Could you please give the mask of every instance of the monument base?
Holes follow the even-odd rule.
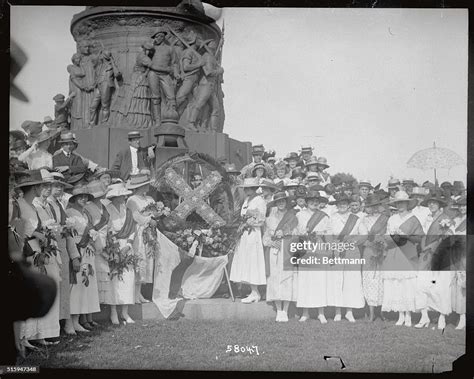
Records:
[[[104,126],[99,126],[88,129],[83,129],[73,130],[79,143],[77,152],[103,167],[110,168],[114,161],[117,153],[128,146],[128,140],[127,135],[130,129],[111,128]],[[233,163],[239,169],[251,161],[251,142],[243,142],[230,138],[226,133],[200,133],[186,130],[185,139],[189,148],[189,152],[195,152],[207,154],[216,159],[224,159],[229,163]],[[157,148],[156,154],[158,165],[170,158],[186,151],[186,149],[165,147],[167,148]],[[141,145],[143,148],[157,142],[152,129],[140,130],[142,136]]]

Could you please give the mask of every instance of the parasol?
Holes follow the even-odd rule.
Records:
[[[436,173],[436,169],[443,168],[449,169],[456,166],[465,164],[464,160],[455,152],[449,149],[437,147],[435,142],[433,142],[433,147],[421,150],[417,152],[408,160],[407,165],[410,168],[417,168],[423,170],[434,169],[434,175],[435,183],[437,182]]]

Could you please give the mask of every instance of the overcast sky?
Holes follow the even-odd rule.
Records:
[[[222,16],[225,20],[225,41],[223,54],[225,106],[226,118],[224,131],[233,138],[275,149],[280,157],[309,143],[314,146],[316,155],[328,157],[329,172],[352,172],[359,180],[369,178],[374,184],[381,182],[385,185],[390,175],[400,178],[413,178],[421,182],[433,178],[433,173],[406,168],[406,162],[416,151],[436,144],[456,151],[464,160],[467,156],[467,100],[468,10],[364,9],[321,9],[225,8]],[[53,97],[57,92],[68,93],[68,77],[66,68],[76,48],[69,30],[71,18],[85,7],[12,6],[11,11],[11,35],[28,55],[28,61],[15,81],[31,98],[28,104],[11,99],[11,128],[17,129],[24,119],[41,120],[47,115],[53,116]],[[461,166],[448,170],[438,170],[439,180],[465,180],[466,166]]]

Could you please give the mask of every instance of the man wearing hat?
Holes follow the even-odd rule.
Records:
[[[62,172],[65,177],[67,182],[72,177],[76,175],[82,175],[86,172],[87,168],[82,159],[78,155],[73,152],[75,143],[74,134],[70,132],[66,132],[61,134],[59,142],[62,148],[53,157],[53,167],[58,169]]]
[[[196,41],[197,37],[195,32],[191,31],[185,39],[185,40],[189,47],[184,50],[179,61],[179,65],[181,72],[182,83],[176,93],[176,104],[179,116],[184,112],[188,97],[191,93],[199,79],[200,69],[204,63],[200,55],[196,50]]]
[[[120,171],[120,178],[125,181],[132,175],[138,174],[141,169],[148,169],[147,161],[145,155],[145,149],[140,147],[140,140],[142,137],[139,131],[132,131],[128,133],[129,147],[126,148],[118,152],[115,160],[110,169]]]
[[[254,145],[252,148],[252,154],[253,162],[243,167],[241,171],[241,175],[242,179],[247,178],[252,176],[252,171],[253,167],[257,164],[262,164],[265,166],[269,179],[273,179],[274,176],[273,171],[267,163],[263,161],[263,157],[265,150],[263,145]]]
[[[61,94],[58,94],[53,97],[53,101],[55,102],[54,109],[54,117],[55,115],[54,123],[61,131],[70,129],[70,108],[73,100],[77,93],[73,92],[65,101],[65,96]]]
[[[466,190],[463,182],[461,181],[455,181],[454,180],[453,185],[451,192],[451,199],[455,202],[463,196],[465,196],[465,194]]]
[[[362,206],[365,201],[371,190],[373,190],[373,186],[371,184],[369,180],[362,180],[358,185],[360,200]]]
[[[47,151],[54,133],[50,131],[46,130],[41,132],[35,137],[35,141],[33,142],[31,147],[18,156],[18,160],[27,164],[30,170],[44,168],[53,169],[53,159],[51,154]]]
[[[294,169],[298,166],[302,167],[301,166],[301,164],[299,156],[296,152],[290,152],[284,159],[288,164],[289,168],[289,172],[288,177],[291,177],[292,171]]]
[[[304,209],[306,209],[306,204],[307,190],[305,186],[300,185],[296,188],[294,198],[295,196],[296,204],[293,209],[298,212]]]
[[[313,148],[310,146],[303,146],[301,149],[301,158],[303,165],[306,165],[308,161],[309,161],[313,154]]]
[[[402,181],[402,187],[405,192],[409,195],[411,194],[414,187],[417,186],[413,179],[406,179]]]
[[[319,177],[318,168],[318,161],[317,157],[313,156],[311,156],[308,160],[304,162],[306,172],[312,172],[318,174]]]
[[[327,159],[324,157],[319,157],[317,160],[317,171],[321,179],[321,184],[323,185],[327,184],[331,182],[329,172],[328,174],[325,170],[330,167],[327,163]]]
[[[401,184],[399,180],[394,178],[390,178],[388,182],[387,189],[389,193],[390,197],[390,201],[394,199],[395,193],[399,191],[400,189],[400,184]]]
[[[163,27],[159,27],[152,36],[155,51],[152,58],[152,62],[148,76],[148,82],[152,97],[152,114],[156,124],[160,124],[162,119],[161,110],[161,94],[163,93],[166,102],[165,106],[167,115],[171,117],[175,115],[177,116],[176,107],[175,84],[173,78],[179,78],[179,72],[177,59],[172,47],[167,44],[165,40],[168,30]]]
[[[315,172],[307,172],[306,177],[306,185],[309,187],[316,185],[320,185],[321,181],[321,179],[319,175]]]

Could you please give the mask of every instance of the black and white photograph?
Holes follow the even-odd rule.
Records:
[[[466,354],[467,253],[468,69],[469,10],[460,8],[339,8],[219,7],[196,0],[177,0],[173,6],[120,6],[10,5],[10,73],[8,227],[8,335],[1,373],[30,373],[56,369],[402,373],[446,373]]]

